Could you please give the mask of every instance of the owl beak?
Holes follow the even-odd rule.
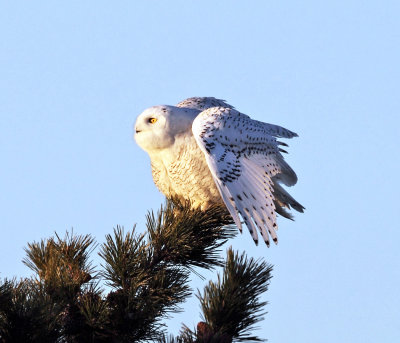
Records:
[[[143,130],[139,130],[137,129],[135,130],[136,134],[142,131]]]

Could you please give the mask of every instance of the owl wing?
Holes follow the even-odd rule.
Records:
[[[277,141],[276,137],[290,138],[298,135],[281,127],[257,121],[231,108],[219,107],[214,107],[201,112],[195,119],[192,126],[192,130],[197,143],[205,155],[206,160],[222,198],[240,231],[243,231],[239,215],[242,217],[254,240],[258,244],[258,230],[268,247],[271,239],[277,244],[277,231],[273,177],[275,182],[280,181],[287,185],[296,184],[297,176],[284,160],[279,147],[282,143]]]
[[[200,111],[213,107],[219,107],[234,108],[234,107],[228,104],[227,104],[225,100],[217,99],[213,97],[192,97],[179,102],[176,106],[178,107],[194,109],[196,109]]]

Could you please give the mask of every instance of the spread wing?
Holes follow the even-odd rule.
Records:
[[[196,109],[200,111],[213,107],[219,107],[234,108],[234,107],[226,103],[225,100],[217,99],[213,97],[192,97],[179,102],[176,106],[178,107],[194,109]]]
[[[274,182],[279,181],[287,185],[296,184],[297,178],[294,172],[284,160],[279,147],[282,143],[277,141],[276,137],[290,138],[298,135],[281,127],[257,121],[231,108],[221,107],[214,107],[201,112],[193,122],[192,129],[195,138],[200,148],[203,152],[215,182],[224,201],[238,228],[242,230],[240,215],[248,228],[255,242],[258,243],[258,236],[257,231],[259,231],[265,242],[269,246],[271,238],[277,244],[277,231],[274,186]]]

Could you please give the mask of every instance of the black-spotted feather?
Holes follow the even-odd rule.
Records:
[[[277,141],[276,137],[292,138],[298,135],[279,126],[268,124],[253,120],[249,117],[231,108],[221,107],[214,107],[201,112],[193,122],[192,131],[199,146],[205,155],[209,167],[223,199],[236,224],[240,221],[240,214],[257,244],[259,230],[266,244],[270,243],[269,236],[277,244],[277,234],[276,214],[273,179],[292,185],[297,181],[297,176],[284,160],[278,146],[283,144]]]

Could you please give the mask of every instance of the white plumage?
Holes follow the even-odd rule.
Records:
[[[154,182],[163,194],[191,201],[194,207],[205,209],[213,204],[225,205],[240,230],[242,230],[241,217],[245,223],[257,245],[259,231],[268,247],[271,239],[277,244],[276,213],[290,219],[293,217],[284,208],[292,208],[303,213],[303,207],[284,190],[280,184],[291,186],[297,182],[297,175],[284,160],[281,152],[287,152],[278,147],[285,144],[276,138],[291,138],[298,135],[282,127],[257,121],[237,111],[224,101],[210,97],[196,97],[184,100],[176,106],[163,105],[151,107],[138,116],[135,126],[135,140],[150,156]]]

